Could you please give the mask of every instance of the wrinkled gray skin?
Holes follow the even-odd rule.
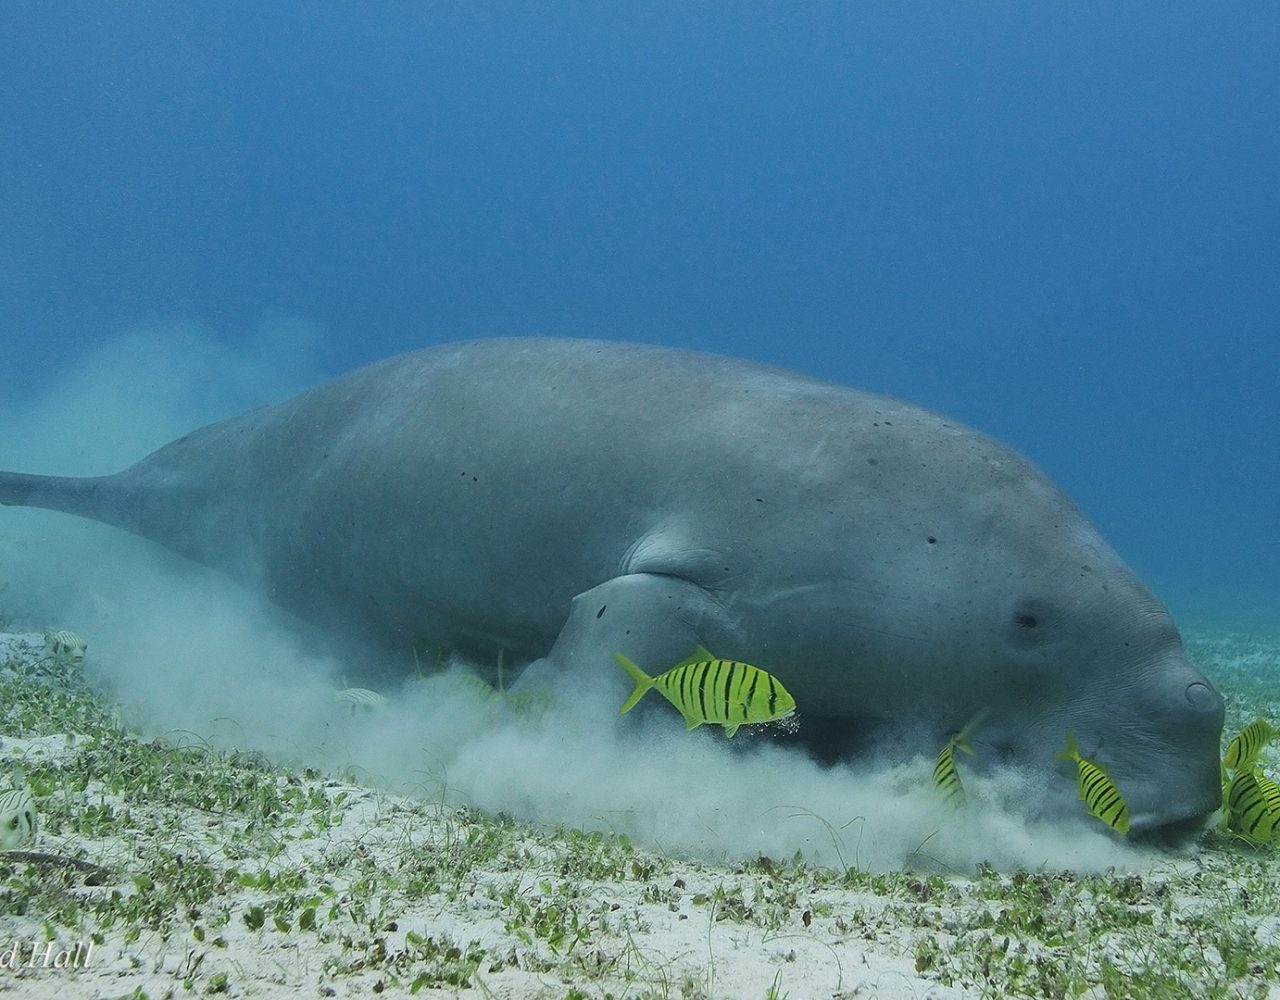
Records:
[[[0,503],[49,507],[115,524],[249,582],[302,620],[405,650],[428,641],[494,663],[500,648],[513,666],[544,657],[534,671],[617,688],[620,702],[630,685],[611,659],[616,650],[657,673],[703,644],[720,656],[745,659],[777,675],[796,697],[804,733],[833,755],[876,734],[893,736],[896,753],[930,753],[977,716],[978,762],[1015,761],[1043,771],[1049,794],[1076,813],[1074,765],[1052,759],[1072,729],[1084,754],[1106,765],[1130,804],[1133,831],[1186,829],[1218,807],[1222,699],[1187,660],[1172,618],[1065,496],[1026,461],[990,438],[912,405],[742,361],[655,347],[588,341],[513,339],[445,345],[383,361],[300,395],[188,434],[115,476],[71,480],[0,472]]]

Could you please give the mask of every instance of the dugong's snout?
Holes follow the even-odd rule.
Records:
[[[1128,838],[1170,844],[1194,835],[1221,805],[1222,794],[1220,757],[1224,707],[1220,694],[1178,651],[1129,676],[1130,682],[1122,687],[1098,687],[1037,732],[1058,750],[1062,750],[1060,725],[1072,732],[1081,757],[1103,769],[1128,807]],[[1081,793],[1076,764],[1060,755],[1052,761],[1053,773],[1048,790],[1053,812],[1081,817],[1088,809]]]
[[[1159,787],[1153,786],[1151,792],[1132,796],[1130,838],[1163,843],[1176,843],[1198,833],[1208,819],[1221,805],[1222,795],[1219,771],[1215,766],[1213,782],[1203,780],[1203,775],[1185,783],[1181,792],[1172,798],[1162,799]]]
[[[1136,760],[1125,768],[1131,779],[1125,792],[1131,811],[1131,837],[1169,840],[1191,835],[1221,806],[1222,794],[1220,753],[1224,711],[1223,699],[1211,684],[1188,665],[1161,690],[1165,696],[1149,707],[1151,727],[1141,727],[1149,735],[1135,750]]]

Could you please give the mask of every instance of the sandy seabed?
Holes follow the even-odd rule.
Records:
[[[1138,866],[1089,874],[1065,870],[941,872],[923,862],[899,871],[867,872],[854,864],[818,865],[797,858],[664,856],[616,834],[537,826],[430,797],[389,794],[348,773],[280,765],[257,753],[215,748],[181,733],[145,739],[120,720],[120,709],[83,681],[81,669],[50,657],[39,633],[0,636],[0,759],[34,790],[41,828],[35,843],[0,858],[0,992],[23,998],[214,996],[435,996],[540,998],[1158,997],[1280,997],[1280,866],[1273,846],[1251,846],[1209,830],[1195,847],[1172,855],[1148,854]],[[1227,697],[1229,731],[1258,714],[1280,719],[1280,644],[1272,636],[1203,632],[1189,635],[1189,650]]]

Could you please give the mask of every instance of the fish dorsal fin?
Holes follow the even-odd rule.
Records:
[[[672,670],[694,663],[707,661],[717,659],[714,655],[703,646],[700,643],[690,655],[673,666]]]

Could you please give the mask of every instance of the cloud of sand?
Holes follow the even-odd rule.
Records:
[[[405,679],[380,710],[353,709],[332,699],[345,674],[363,674],[363,665],[326,658],[254,596],[221,577],[112,528],[49,512],[0,507],[0,607],[29,628],[70,626],[90,640],[88,666],[125,706],[128,717],[147,733],[261,750],[281,761],[347,769],[384,787],[546,823],[619,831],[662,851],[713,858],[790,857],[798,852],[819,864],[884,869],[910,864],[967,872],[983,860],[999,867],[1142,868],[1154,857],[1115,838],[1093,821],[1039,823],[1026,819],[1020,807],[1041,793],[1013,771],[965,776],[971,804],[960,813],[944,813],[930,786],[933,748],[910,765],[820,767],[797,749],[773,744],[767,731],[744,731],[730,744],[714,726],[689,734],[664,704],[620,720],[610,694],[588,692],[525,705],[488,692],[468,679],[463,664]],[[144,329],[114,340],[52,379],[40,398],[0,403],[0,468],[67,474],[111,473],[195,426],[289,394],[322,377],[305,359],[316,355],[318,335],[303,324],[274,319],[232,347],[193,326]]]

